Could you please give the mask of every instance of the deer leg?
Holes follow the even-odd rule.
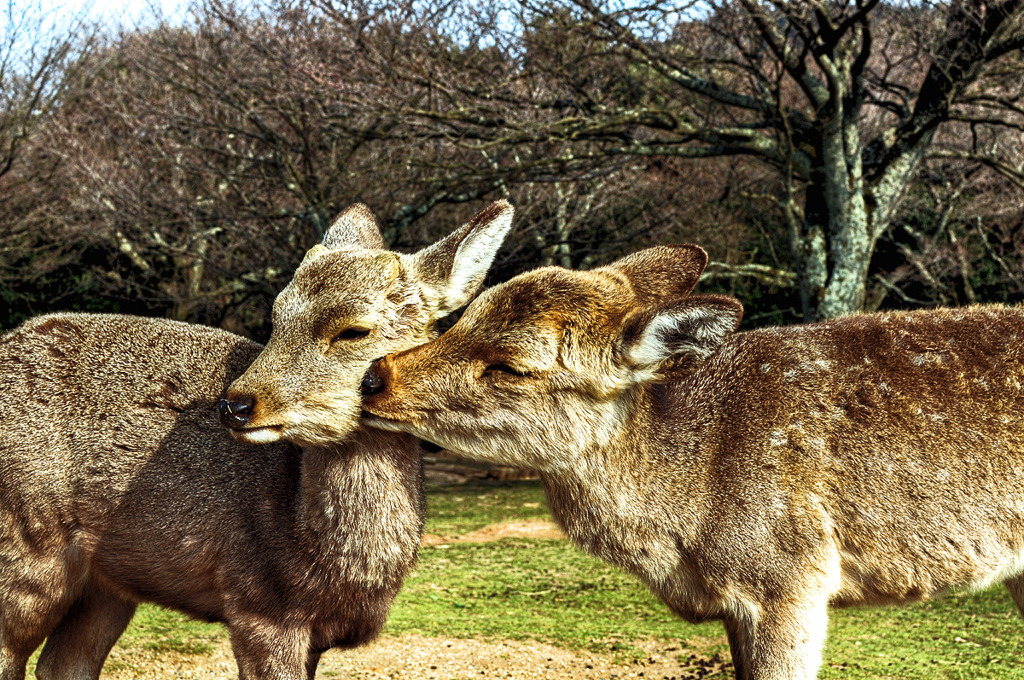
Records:
[[[751,651],[749,635],[750,630],[747,624],[730,616],[725,619],[724,623],[728,638],[732,660],[737,680],[750,680],[749,656]]]
[[[285,629],[266,620],[253,620],[239,621],[233,620],[228,623],[234,655],[238,664],[240,680],[307,680],[310,655],[310,636],[307,630]]]
[[[26,664],[33,651],[42,643],[53,624],[52,617],[39,617],[33,609],[33,602],[12,601],[11,593],[0,593],[0,680],[24,680],[26,673]]]
[[[9,648],[5,644],[0,650],[0,680],[24,680],[26,672],[26,665],[31,652],[24,652],[21,650]]]
[[[1015,602],[1022,616],[1024,616],[1024,574],[1019,574],[1004,581],[1004,582]]]
[[[306,676],[307,680],[314,680],[315,678],[316,672],[322,652],[318,651],[314,651],[311,649],[308,653],[306,665]]]
[[[749,653],[745,655],[740,666],[751,680],[813,680],[817,677],[827,630],[827,596],[817,595],[811,599],[776,601],[764,604],[755,621],[747,626],[744,634],[749,636]]]
[[[50,609],[35,610],[34,607],[42,598],[23,599],[19,602],[13,603],[6,596],[0,604],[0,680],[24,680],[26,672],[26,665],[31,654],[44,640],[49,632],[56,624],[61,612]]]
[[[0,573],[3,577],[0,587],[0,680],[22,680],[25,676],[27,659],[56,626],[77,594],[73,585],[76,581],[63,560],[44,560],[23,554],[7,555],[0,548]],[[8,537],[0,532],[0,544]]]
[[[108,654],[134,615],[137,604],[95,587],[88,589],[75,601],[48,638],[36,666],[36,675],[39,680],[97,680]]]
[[[0,680],[24,680],[26,672],[26,665],[31,654],[34,648],[30,649],[9,644],[5,638],[0,641]],[[4,634],[4,630],[0,629],[0,635]]]

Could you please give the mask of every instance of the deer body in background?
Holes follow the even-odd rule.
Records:
[[[651,248],[589,273],[550,268],[528,272],[483,293],[448,332],[428,344],[388,356],[373,365],[362,382],[368,422],[386,430],[408,432],[475,459],[539,470],[552,512],[578,546],[637,575],[676,613],[688,620],[723,619],[739,679],[814,679],[820,664],[829,606],[894,603],[924,599],[951,589],[1004,582],[1024,611],[1024,309],[998,306],[852,316],[818,324],[735,333],[743,309],[732,297],[689,295],[707,261],[697,246]]]
[[[374,219],[362,205],[348,209],[307,257],[277,302],[295,312],[303,308],[333,337],[291,350],[306,357],[311,375],[293,377],[291,384],[316,385],[323,398],[357,405],[354,413],[336,409],[329,429],[313,432],[277,427],[255,444],[233,436],[218,421],[218,398],[254,362],[271,365],[290,316],[279,313],[269,349],[223,331],[169,321],[114,315],[54,314],[30,320],[0,340],[0,680],[21,680],[29,654],[47,638],[36,668],[40,680],[97,678],[108,653],[130,620],[139,601],[151,601],[200,619],[226,623],[242,679],[312,679],[323,650],[362,644],[377,635],[403,579],[415,561],[422,532],[424,508],[420,454],[414,438],[359,427],[359,382],[372,359],[430,338],[432,323],[474,295],[511,222],[511,206],[496,203],[443,241],[412,256],[385,251]],[[331,324],[359,324],[363,334],[351,339]],[[221,417],[234,428],[243,418],[228,412]],[[278,382],[277,400],[288,386]]]

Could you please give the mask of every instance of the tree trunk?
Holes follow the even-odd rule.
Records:
[[[862,196],[855,194],[849,196],[839,205],[832,204],[814,184],[807,189],[804,219],[794,243],[798,269],[802,310],[805,322],[821,321],[862,311],[865,302],[868,271],[875,241],[870,226],[870,218]]]

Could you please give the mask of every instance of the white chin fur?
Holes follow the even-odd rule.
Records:
[[[266,444],[276,442],[282,440],[282,431],[278,428],[268,428],[257,428],[241,431],[232,431],[235,438],[241,441],[252,444]]]
[[[414,430],[402,423],[395,421],[368,415],[363,415],[361,419],[364,424],[376,428],[394,432],[410,432],[415,434]]]

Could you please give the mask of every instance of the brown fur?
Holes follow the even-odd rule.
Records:
[[[150,601],[228,626],[242,679],[312,678],[323,650],[362,644],[376,635],[404,578],[415,561],[423,524],[422,466],[414,438],[333,422],[332,436],[302,450],[285,440],[262,447],[234,439],[217,421],[216,401],[253,361],[266,355],[257,344],[218,330],[168,321],[112,315],[54,314],[30,321],[0,339],[0,662],[0,680],[21,680],[29,654],[47,638],[36,670],[40,680],[97,678],[107,654],[142,601]],[[358,379],[374,357],[417,343],[446,309],[431,302],[446,282],[406,272],[405,281],[426,291],[415,301],[387,302],[396,271],[364,266],[366,259],[392,262],[394,254],[371,247],[380,240],[363,207],[335,225],[370,242],[368,250],[332,231],[318,255],[332,267],[325,273],[307,260],[288,289],[295,296],[307,280],[326,281],[320,299],[340,309],[371,298],[381,323],[372,338],[331,351],[339,376],[319,374],[325,392],[358,391]],[[485,256],[472,267],[464,295],[471,295],[491,260]],[[275,337],[288,332],[287,319],[276,319]],[[500,228],[490,243],[491,256],[505,233]],[[449,239],[434,247],[456,256]],[[382,325],[404,314],[405,322],[387,328]],[[449,238],[466,240],[462,229]]]
[[[820,324],[734,333],[742,310],[733,298],[688,295],[707,259],[693,247],[651,249],[587,274],[550,268],[524,274],[479,296],[455,326],[434,342],[386,357],[370,370],[378,389],[363,402],[377,427],[412,433],[472,457],[540,470],[552,511],[577,545],[639,576],[672,610],[688,620],[723,619],[739,679],[815,678],[826,628],[826,606],[912,602],[958,587],[979,587],[1003,580],[1024,609],[1024,310],[999,306],[853,316]]]
[[[483,209],[471,221],[445,239],[416,254],[408,255],[376,249],[314,249],[298,269],[292,281],[277,298],[273,310],[274,329],[267,346],[250,368],[229,387],[227,399],[253,402],[252,416],[233,430],[236,436],[245,441],[260,443],[285,439],[309,446],[338,441],[359,426],[360,405],[359,384],[369,361],[387,353],[379,349],[397,342],[408,348],[433,338],[432,321],[464,305],[478,289],[511,224],[512,207],[500,200]]]

